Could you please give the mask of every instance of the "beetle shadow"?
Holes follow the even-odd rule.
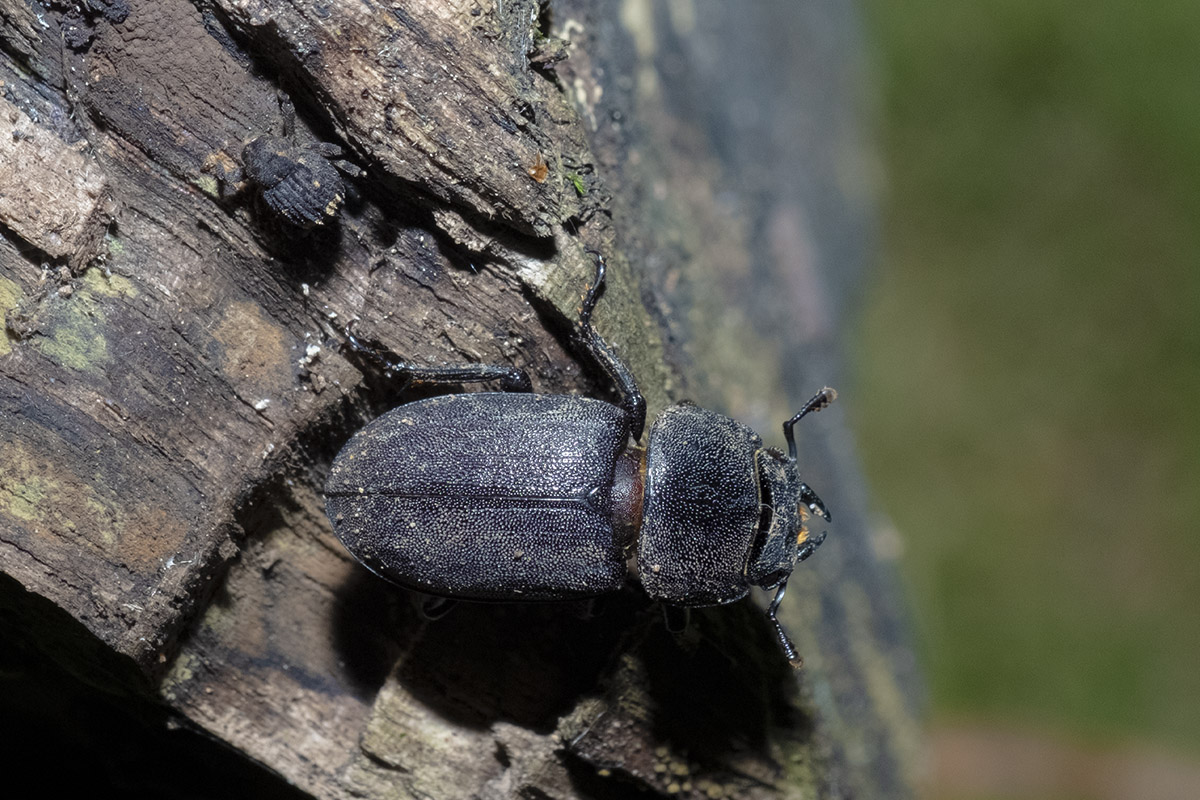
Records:
[[[348,678],[364,696],[376,693],[390,679],[413,698],[455,724],[484,730],[501,720],[541,733],[550,733],[581,696],[593,690],[639,607],[647,602],[629,589],[604,598],[605,613],[587,619],[587,603],[496,603],[458,602],[444,617],[428,621],[418,609],[424,596],[386,583],[359,567],[337,591],[334,625],[334,642]],[[364,618],[373,620],[369,629],[362,624]]]
[[[654,615],[643,615],[601,681],[606,690],[604,711],[591,715],[582,731],[567,743],[572,779],[581,787],[590,785],[597,772],[619,776],[644,789],[660,793],[675,793],[670,787],[677,780],[720,788],[757,786],[755,775],[777,774],[783,766],[777,762],[783,742],[810,740],[816,727],[810,713],[804,710],[796,675],[781,656],[772,633],[756,606],[743,602],[720,608],[696,610],[691,626],[680,635],[672,635]]]
[[[335,645],[348,678],[367,701],[390,679],[416,701],[454,724],[484,731],[500,720],[546,735],[586,696],[606,696],[610,715],[632,707],[641,710],[624,724],[624,736],[641,735],[650,743],[666,743],[701,763],[726,763],[733,752],[760,752],[772,729],[787,728],[803,738],[814,723],[798,708],[796,674],[787,664],[760,609],[749,602],[693,611],[691,626],[680,636],[666,631],[657,608],[632,587],[605,597],[603,614],[584,620],[583,603],[460,603],[438,620],[425,620],[418,607],[423,595],[393,586],[358,567],[338,590],[334,629]]]
[[[651,701],[651,727],[655,741],[666,741],[700,761],[719,761],[731,751],[761,752],[773,729],[810,730],[813,722],[797,709],[798,676],[783,656],[760,608],[747,600],[725,606],[693,610],[690,629],[680,636],[671,635],[662,625],[652,626],[634,651],[644,666],[645,690]]]
[[[406,593],[381,580],[356,563],[349,575],[335,593],[332,617],[332,639],[345,680],[359,699],[369,702],[378,692],[404,650],[404,645],[418,635],[422,622]]]

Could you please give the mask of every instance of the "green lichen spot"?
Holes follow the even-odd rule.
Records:
[[[176,659],[160,685],[160,693],[166,700],[173,700],[183,695],[186,691],[187,684],[191,683],[195,677],[195,668],[199,662],[198,657],[182,652]]]
[[[46,356],[71,369],[85,371],[102,368],[108,363],[109,357],[106,341],[100,328],[101,319],[85,313],[80,313],[81,302],[69,302],[65,312],[54,315],[52,326],[46,328],[46,337],[39,340],[40,349]]]
[[[120,239],[110,233],[106,233],[105,238],[105,242],[109,255],[114,257],[123,254],[125,249],[124,245]]]
[[[118,542],[120,531],[124,529],[123,513],[93,496],[83,498],[80,504],[81,508],[86,514],[87,518],[96,522],[95,530],[98,536],[98,543],[107,548],[113,548]]]
[[[138,292],[134,284],[124,277],[105,273],[102,269],[92,268],[83,273],[74,291],[70,296],[51,299],[39,326],[44,336],[37,340],[38,346],[45,355],[66,367],[81,371],[103,370],[110,362],[106,336],[107,332],[106,322],[109,299],[135,296]]]
[[[92,267],[83,274],[81,281],[81,289],[94,295],[109,297],[134,297],[139,294],[135,286],[129,279],[122,276],[110,273],[106,274],[102,269]]]
[[[0,277],[0,310],[7,311],[16,307],[22,295],[21,287],[13,281],[6,278]]]
[[[587,188],[581,176],[573,172],[571,173],[567,173],[566,177],[570,180],[579,196],[582,197],[587,194]]]
[[[47,499],[63,495],[63,487],[56,481],[48,476],[51,472],[47,465],[18,440],[0,447],[0,512],[27,523],[44,523],[46,518]]]
[[[213,198],[219,198],[219,183],[215,177],[207,174],[203,174],[198,176],[194,179],[194,183],[198,189]]]
[[[0,277],[0,316],[17,307],[22,294],[20,286],[16,283],[6,278]],[[0,356],[7,355],[11,350],[11,345],[6,331],[5,335],[0,335]]]
[[[49,481],[37,476],[28,476],[26,481],[9,485],[0,502],[11,515],[28,523],[40,522],[42,516],[39,509],[43,507],[43,503],[50,491]]]

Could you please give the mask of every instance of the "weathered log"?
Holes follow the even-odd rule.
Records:
[[[888,568],[879,564],[843,416],[828,411],[803,431],[806,475],[836,514],[828,545],[796,573],[783,614],[809,664],[796,676],[779,658],[760,609],[750,603],[699,612],[683,638],[673,639],[634,588],[611,598],[605,615],[584,622],[572,606],[468,605],[436,624],[422,621],[406,593],[373,579],[337,544],[322,510],[324,474],[336,449],[371,416],[420,394],[359,370],[337,347],[346,323],[412,361],[514,363],[533,374],[537,392],[612,391],[562,343],[592,272],[588,248],[605,252],[614,268],[595,322],[637,374],[653,412],[684,395],[740,418],[776,442],[779,421],[814,389],[841,376],[835,340],[864,260],[868,194],[845,167],[862,156],[852,112],[853,24],[839,4],[676,2],[429,0],[388,3],[257,0],[0,3],[0,231],[0,301],[7,325],[0,352],[0,603],[0,633],[27,664],[46,664],[88,704],[117,693],[136,708],[130,727],[180,726],[202,731],[314,797],[593,797],[653,792],[687,797],[904,796],[915,766],[915,678]],[[328,222],[300,230],[278,216],[243,170],[245,144],[261,136],[285,137],[297,149],[334,141],[363,172]],[[26,665],[12,681],[46,689]]]

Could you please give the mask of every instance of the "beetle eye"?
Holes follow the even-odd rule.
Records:
[[[760,585],[761,588],[769,590],[777,587],[785,581],[790,576],[790,571],[784,570],[780,570],[765,577]]]

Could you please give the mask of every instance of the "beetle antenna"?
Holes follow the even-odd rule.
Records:
[[[837,398],[837,391],[829,387],[824,387],[809,400],[804,405],[796,415],[783,423],[783,429],[789,448],[789,458],[794,461],[797,457],[797,447],[794,439],[793,426],[808,413],[822,410],[830,405]]]
[[[785,656],[792,667],[799,670],[803,665],[803,659],[797,652],[791,639],[777,618],[777,612],[787,589],[787,581],[783,580],[779,585],[775,596],[769,606],[766,614],[775,631],[777,639]]]

